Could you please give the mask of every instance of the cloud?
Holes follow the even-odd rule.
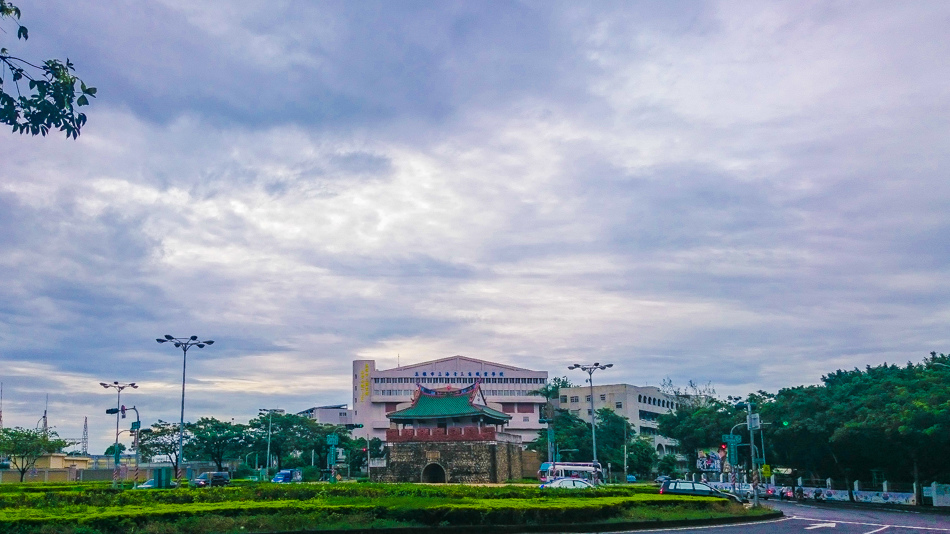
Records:
[[[117,6],[74,2],[21,4],[32,36],[25,50],[37,57],[70,55],[84,79],[101,89],[79,141],[1,135],[0,219],[0,354],[7,424],[34,425],[48,393],[60,433],[78,436],[86,416],[101,450],[111,441],[103,411],[115,401],[98,381],[136,381],[142,386],[127,396],[148,420],[176,421],[180,407],[182,354],[153,340],[166,333],[216,339],[214,346],[189,352],[186,419],[206,415],[247,421],[263,406],[295,410],[349,401],[351,359],[372,357],[385,367],[460,354],[567,375],[566,365],[586,359],[616,363],[597,380],[657,385],[662,380],[712,382],[723,395],[813,383],[836,368],[919,359],[947,342],[947,201],[950,191],[940,172],[947,160],[945,6],[939,2],[866,7],[732,2],[707,4],[441,3],[204,4],[169,2]]]

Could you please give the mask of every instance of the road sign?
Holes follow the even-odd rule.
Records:
[[[140,429],[141,425],[140,421],[136,421],[131,423],[131,429],[132,431],[136,431]]]
[[[747,415],[747,421],[748,429],[753,431],[760,429],[760,414],[756,413]]]
[[[736,444],[730,443],[727,450],[728,458],[729,463],[733,465],[738,465],[738,457]]]
[[[326,440],[327,445],[336,446],[339,442],[339,436],[335,434],[328,434]]]
[[[722,434],[722,441],[728,444],[732,443],[739,444],[742,440],[742,436],[737,434]]]
[[[770,477],[772,474],[770,465],[766,464],[762,466],[762,473],[764,477]]]

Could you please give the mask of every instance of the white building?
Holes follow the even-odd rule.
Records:
[[[296,413],[298,415],[310,418],[321,424],[342,425],[352,424],[352,418],[353,410],[348,409],[346,404],[334,405],[315,407]]]
[[[678,444],[675,440],[659,435],[656,420],[659,415],[669,412],[676,408],[676,399],[653,386],[636,386],[624,384],[594,386],[593,390],[595,411],[606,407],[627,418],[634,427],[639,435],[651,437],[659,455],[672,454],[679,454]],[[574,415],[586,421],[590,421],[590,386],[578,386],[570,388],[559,389],[558,408],[568,410]]]
[[[538,422],[541,409],[546,401],[542,396],[529,394],[545,385],[548,375],[547,371],[536,371],[460,356],[383,370],[376,369],[375,360],[354,360],[353,365],[353,423],[365,425],[362,429],[354,429],[354,435],[385,439],[385,430],[391,426],[385,414],[408,407],[418,383],[428,388],[463,388],[479,380],[489,407],[513,416],[504,432],[520,435],[524,443],[537,439],[537,432],[546,427]]]

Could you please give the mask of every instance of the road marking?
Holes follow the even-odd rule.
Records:
[[[890,528],[890,526],[889,525],[864,533],[865,534],[874,534],[878,532],[882,531],[888,528]]]
[[[639,530],[636,532],[663,532],[672,531],[695,530],[699,530],[723,528],[751,526],[783,522],[793,519],[789,517],[784,517],[774,520],[758,521],[746,523],[733,523],[717,525],[692,526],[654,529],[644,530]],[[604,534],[616,534],[612,532],[601,533]],[[629,531],[616,531],[619,532],[631,532]]]
[[[829,523],[817,523],[807,527],[805,527],[805,530],[811,530],[821,528],[834,528],[836,527],[836,523],[831,522]]]
[[[871,523],[844,521],[837,521],[838,524],[860,525],[865,526],[889,527],[918,530],[924,530],[946,532],[950,532],[950,528],[928,527],[887,524]],[[798,516],[793,516],[788,519],[817,522],[818,521],[823,521],[822,519],[802,517]]]

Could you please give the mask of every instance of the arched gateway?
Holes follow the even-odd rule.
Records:
[[[438,464],[433,463],[426,466],[423,470],[421,480],[424,483],[446,483],[446,474],[444,468]]]

